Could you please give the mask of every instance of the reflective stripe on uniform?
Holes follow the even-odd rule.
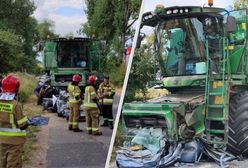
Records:
[[[98,128],[92,128],[92,131],[98,131],[100,129]]]
[[[92,130],[92,128],[90,127],[86,127],[86,130]]]
[[[113,119],[108,119],[108,121],[113,121]]]
[[[0,136],[26,136],[27,135],[26,132],[1,132],[0,130]]]
[[[71,99],[70,98],[69,103],[78,103],[80,101],[72,99]]]
[[[14,120],[14,116],[15,115],[11,114],[9,116],[9,122],[12,126],[12,128],[16,128],[16,126]]]
[[[72,122],[72,126],[73,124],[74,126],[79,124],[77,123],[79,122]]]
[[[105,98],[103,100],[103,104],[105,105],[109,105],[113,104],[113,99],[109,99]]]
[[[97,104],[92,102],[91,99],[92,93],[94,94],[92,95],[97,94],[95,92],[91,92],[90,94],[90,87],[88,87],[90,86],[86,87],[85,92],[85,98],[83,106],[87,108],[97,108]]]
[[[91,96],[95,96],[97,94],[95,92],[91,92],[90,94]]]
[[[0,128],[0,136],[26,136],[26,131],[23,130],[23,131],[19,129],[4,128]]]
[[[72,125],[72,122],[68,122],[69,125]]]
[[[26,115],[25,117],[24,117],[16,122],[18,123],[16,124],[20,125],[28,121],[28,119]]]
[[[80,91],[74,88],[76,87],[71,84],[68,85],[69,99],[69,103],[75,104],[73,103],[77,103],[81,100],[76,100],[75,96],[76,98],[76,96],[80,96],[80,93],[76,91]]]

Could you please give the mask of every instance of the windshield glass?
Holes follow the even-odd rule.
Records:
[[[58,46],[57,50],[58,56],[58,67],[65,68],[72,68],[79,67],[84,68],[89,65],[87,65],[88,47],[86,44],[86,42],[80,41],[60,41],[62,42],[58,42]]]
[[[162,22],[157,26],[157,48],[160,61],[160,67],[161,65],[165,76],[188,75],[202,74],[206,73],[206,67],[207,49],[209,52],[209,56],[212,58],[216,57],[221,59],[222,46],[220,40],[223,34],[221,20],[215,17],[203,17],[199,18],[191,18],[175,19]]]

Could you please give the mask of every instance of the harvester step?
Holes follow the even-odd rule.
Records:
[[[208,107],[213,108],[224,108],[224,105],[208,105]]]
[[[213,144],[218,144],[220,145],[227,144],[223,141],[225,140],[221,141],[208,141],[208,143]]]
[[[207,130],[209,133],[214,134],[224,134],[225,132],[225,130],[214,129],[211,129]]]
[[[222,93],[220,92],[210,92],[209,95],[212,96],[222,96]]]
[[[206,119],[212,121],[210,120],[215,121],[224,121],[226,119],[223,117],[210,117],[206,116]]]

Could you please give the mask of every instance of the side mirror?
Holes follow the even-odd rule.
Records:
[[[227,32],[231,33],[236,31],[236,18],[233,16],[228,16],[227,19],[227,23],[226,28]]]
[[[139,34],[137,39],[136,48],[140,48],[142,39],[143,39],[141,35]]]

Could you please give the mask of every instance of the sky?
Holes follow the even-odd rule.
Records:
[[[87,22],[87,18],[84,10],[86,9],[85,0],[33,0],[37,8],[33,15],[39,22],[45,19],[49,19],[54,21],[55,25],[55,33],[59,34],[62,36],[72,32],[76,36],[81,24]],[[162,4],[166,7],[178,5],[179,6],[188,6],[186,5],[200,6],[207,5],[207,0],[152,0],[145,0],[144,12],[149,11],[153,11],[157,4]],[[230,7],[233,3],[233,0],[214,0],[214,7],[222,7],[230,9]]]
[[[87,22],[87,18],[85,12],[83,11],[87,8],[86,7],[84,0],[34,0],[35,6],[37,7],[33,15],[38,21],[43,21],[41,20],[48,19],[54,21],[55,25],[55,29],[54,27],[55,33],[56,33],[62,36],[63,36],[69,33],[73,33],[75,37],[76,35],[77,37],[77,32],[80,28],[80,24]]]

